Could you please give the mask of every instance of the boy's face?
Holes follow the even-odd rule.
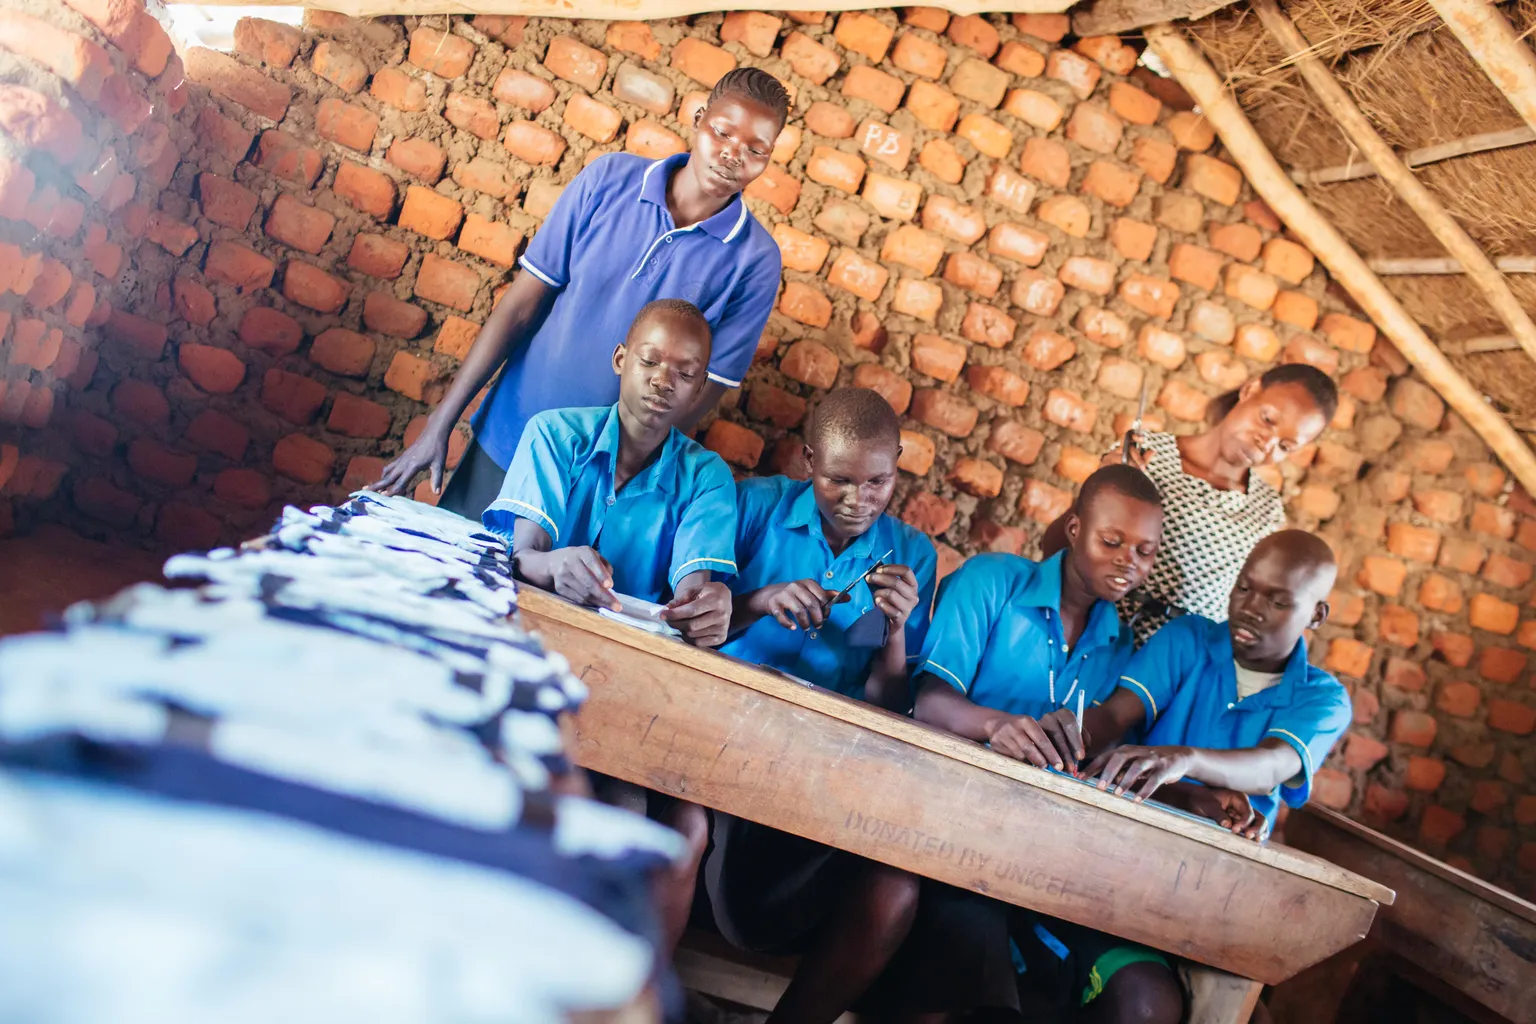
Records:
[[[765,171],[782,125],[774,112],[762,104],[740,96],[726,95],[699,112],[695,121],[696,130],[689,166],[704,194],[724,200],[745,188]]]
[[[1235,657],[1247,667],[1262,663],[1279,664],[1289,657],[1306,629],[1321,625],[1327,614],[1326,597],[1332,585],[1334,572],[1332,565],[1288,556],[1281,547],[1261,543],[1250,555],[1239,575],[1229,600],[1229,629]]]
[[[641,326],[627,344],[617,345],[612,358],[613,371],[620,376],[620,403],[633,420],[649,427],[672,426],[682,421],[693,405],[707,375],[710,342],[699,325],[667,316],[655,316]]]
[[[811,468],[811,479],[815,500],[824,522],[841,539],[851,539],[863,535],[885,511],[891,499],[897,479],[897,462],[901,448],[895,441],[854,443],[828,440],[819,449],[806,445],[804,451]]]
[[[1162,537],[1163,513],[1161,506],[1108,489],[1098,491],[1088,506],[1072,512],[1067,520],[1068,554],[1075,574],[1083,580],[1096,598],[1116,603],[1144,580],[1152,567]]]

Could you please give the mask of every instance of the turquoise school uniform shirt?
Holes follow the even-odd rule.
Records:
[[[941,586],[928,641],[917,671],[930,673],[954,686],[979,706],[1039,718],[1062,707],[1076,711],[1079,690],[1084,693],[1084,707],[1102,702],[1112,693],[1132,651],[1130,631],[1122,628],[1114,605],[1100,600],[1093,605],[1075,648],[1066,649],[1060,614],[1062,565],[1065,551],[1041,562],[1001,553],[975,555],[962,564]]]
[[[915,661],[926,636],[936,579],[936,552],[928,538],[890,515],[879,516],[871,527],[834,557],[826,539],[811,484],[779,476],[744,480],[738,486],[735,552],[740,571],[729,584],[734,594],[745,594],[772,584],[810,578],[826,590],[839,591],[865,574],[878,561],[909,566],[917,578],[920,600],[904,626],[909,664]],[[850,601],[833,607],[830,616],[820,628],[790,630],[767,615],[720,648],[724,652],[753,663],[769,666],[860,700],[875,648],[849,646],[845,633],[853,623],[876,608],[869,584],[860,581],[850,592]]]
[[[1251,797],[1252,805],[1273,824],[1280,799],[1294,807],[1307,802],[1315,773],[1352,720],[1349,692],[1330,674],[1308,663],[1305,641],[1298,641],[1278,683],[1238,701],[1235,663],[1228,626],[1197,615],[1184,615],[1165,624],[1127,664],[1121,684],[1139,694],[1152,724],[1144,742],[1153,746],[1185,745],[1209,749],[1251,749],[1270,736],[1283,740],[1297,751],[1303,765],[1300,774],[1265,795]]]
[[[721,577],[734,574],[735,490],[732,475],[723,460],[674,428],[650,463],[616,491],[613,478],[621,439],[617,405],[604,407],[545,411],[532,417],[518,444],[501,491],[482,516],[485,527],[510,540],[517,519],[527,519],[551,534],[555,548],[591,546],[613,566],[615,589],[622,594],[664,603],[686,575],[705,569]]]

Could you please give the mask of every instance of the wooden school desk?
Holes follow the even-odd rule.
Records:
[[[1275,984],[1362,939],[1381,904],[1392,902],[1391,889],[1304,853],[1241,839],[1219,828],[1098,791],[1078,781],[1035,769],[957,737],[741,662],[618,623],[546,593],[522,587],[517,601],[524,624],[567,658],[592,691],[577,719],[576,760],[590,769],[684,798],[938,880],[1104,930],[1207,965],[1191,979],[1198,998],[1193,1024],[1245,1023],[1262,984]]]
[[[1367,943],[1339,958],[1338,971],[1325,964],[1296,985],[1309,988],[1303,1012],[1313,1024],[1332,1022],[1361,958],[1386,953],[1392,970],[1436,995],[1460,994],[1447,1001],[1474,1019],[1536,1024],[1536,906],[1328,809],[1309,807],[1286,820],[1285,842],[1397,890],[1397,902],[1382,911]],[[1464,1005],[1467,999],[1482,1011]]]

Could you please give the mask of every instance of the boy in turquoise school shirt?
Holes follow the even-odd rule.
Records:
[[[739,571],[729,584],[734,596],[730,639],[720,650],[742,659],[771,667],[843,694],[901,711],[908,704],[907,674],[926,636],[936,576],[936,554],[930,539],[886,512],[896,482],[900,443],[900,423],[885,398],[866,388],[844,388],[830,393],[817,407],[805,440],[811,478],[801,482],[782,476],[747,479],[738,484],[736,554]]]
[[[1098,777],[1098,786],[1142,800],[1151,796],[1214,819],[1242,835],[1259,839],[1273,822],[1281,799],[1295,807],[1307,801],[1314,773],[1352,719],[1348,692],[1330,674],[1309,664],[1303,633],[1325,621],[1337,567],[1331,551],[1321,539],[1299,530],[1285,530],[1262,539],[1249,554],[1230,597],[1227,623],[1187,614],[1164,625],[1126,665],[1117,692],[1085,721],[1087,745],[1102,748],[1139,721],[1149,723],[1145,745],[1122,745],[1098,754],[1083,774]],[[1089,928],[1033,915],[1015,923],[1013,933],[1028,979],[1049,979],[1059,985],[1059,1003],[1078,1008],[1075,1020],[1113,1019],[1125,1007],[1135,1007],[1140,1019],[1159,1024],[1175,1024],[1183,1014],[1183,994],[1170,965],[1161,954]]]
[[[620,377],[620,398],[614,406],[546,411],[532,417],[522,435],[500,493],[483,515],[484,526],[511,540],[516,576],[581,604],[620,611],[616,593],[668,605],[661,616],[696,645],[713,647],[724,641],[730,616],[730,591],[714,577],[734,575],[735,486],[724,460],[678,431],[706,379],[712,336],[706,319],[690,302],[671,299],[651,302],[638,313],[626,337],[611,354],[612,372]]]

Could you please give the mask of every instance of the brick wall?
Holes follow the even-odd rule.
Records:
[[[304,31],[258,20],[241,23],[234,55],[194,49],[175,57],[135,0],[26,1],[0,28],[0,79],[33,92],[0,91],[0,316],[7,359],[0,405],[0,528],[61,519],[99,534],[183,548],[247,537],[283,503],[325,500],[368,480],[413,432],[475,335],[523,242],[587,160],[621,148],[655,157],[684,147],[692,112],[718,75],[742,62],[776,72],[795,93],[794,115],[750,203],[784,249],[785,285],[749,380],[705,430],[706,441],[743,471],[797,471],[798,429],[818,393],[847,382],[877,388],[907,417],[898,513],[934,536],[947,569],[975,550],[1028,551],[1131,416],[1144,378],[1155,401],[1154,426],[1194,431],[1209,399],[1279,361],[1309,361],[1337,375],[1346,396],[1331,432],[1276,473],[1294,520],[1329,537],[1344,563],[1334,614],[1313,649],[1354,690],[1358,724],[1319,777],[1318,798],[1529,896],[1536,878],[1536,714],[1525,652],[1536,640],[1529,604],[1536,512],[1475,437],[1333,293],[1307,250],[1287,239],[1178,90],[1135,66],[1137,52],[1115,39],[1072,40],[1060,16],[951,17],[927,9],[781,17],[753,12],[642,26],[510,18],[353,20],[312,11]]]

